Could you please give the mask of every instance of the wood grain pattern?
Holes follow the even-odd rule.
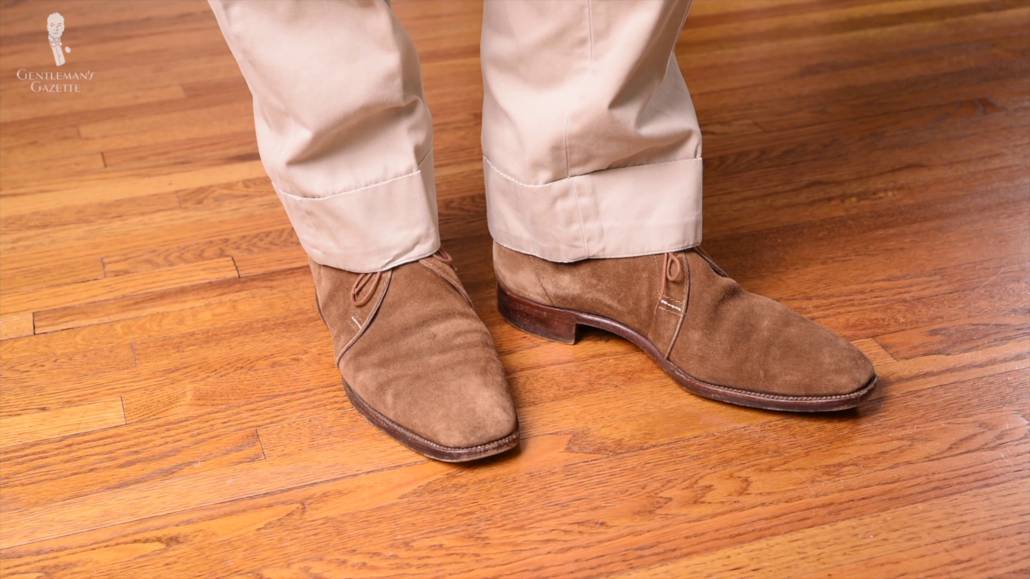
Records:
[[[80,406],[72,406],[51,410],[0,418],[0,445],[5,446],[21,445],[37,441],[74,435],[95,430],[121,425],[125,423],[121,400],[116,399],[97,402]]]
[[[68,25],[69,69],[96,72],[77,94],[33,94],[15,72],[53,68],[40,26],[51,7],[7,0],[0,11],[0,570],[3,577],[604,576],[664,577],[727,576],[957,577],[1024,576],[1030,571],[1030,307],[1030,6],[1018,0],[728,0],[696,3],[676,50],[705,132],[705,232],[707,249],[745,286],[784,302],[849,338],[874,360],[885,384],[873,400],[845,416],[791,416],[732,407],[689,396],[628,343],[596,331],[573,347],[542,341],[505,325],[496,311],[480,164],[478,36],[481,5],[470,0],[396,0],[393,4],[421,51],[426,96],[434,115],[441,232],[482,318],[492,331],[520,409],[524,435],[520,452],[468,467],[436,463],[409,452],[362,420],[342,393],[327,333],[317,318],[305,257],[257,159],[248,92],[204,2],[69,1],[59,7]]]

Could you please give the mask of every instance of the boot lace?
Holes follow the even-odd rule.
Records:
[[[684,267],[678,256],[673,253],[666,253],[664,256],[664,265],[663,263],[664,276],[662,284],[662,295],[668,295],[668,283],[676,283],[682,280],[684,276]]]
[[[378,271],[374,272],[361,273],[355,281],[351,290],[351,299],[354,306],[359,307],[366,305],[372,298],[375,294],[381,279],[384,271]],[[441,248],[426,259],[432,259],[453,268],[452,264],[453,260],[449,253]]]

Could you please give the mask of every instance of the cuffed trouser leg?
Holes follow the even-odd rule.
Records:
[[[553,261],[567,262],[589,258],[637,256],[696,246],[701,240],[701,137],[693,106],[673,52],[690,4],[689,0],[551,0],[485,1],[481,51],[484,81],[483,146],[489,228],[495,240],[504,246]]]
[[[316,262],[356,272],[380,271],[430,254],[439,249],[430,116],[422,95],[420,71],[414,48],[385,2],[266,0],[209,0],[221,29],[253,95],[258,148],[265,167],[305,250]]]

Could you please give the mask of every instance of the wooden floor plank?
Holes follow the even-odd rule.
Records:
[[[803,560],[806,573],[840,574],[846,576],[884,573],[883,567],[896,566],[905,559],[938,556],[935,562],[923,561],[919,568],[925,576],[944,575],[957,572],[973,575],[1018,569],[1025,561],[1018,554],[1030,544],[1030,508],[1025,501],[1027,489],[1025,481],[1015,481],[946,497],[753,542],[743,546],[685,559],[674,564],[625,575],[639,577],[673,577],[742,574],[752,577],[781,577],[796,569],[799,558]],[[971,536],[996,534],[995,538],[967,549]],[[996,513],[983,510],[981,505],[986,501],[1005,506]],[[965,551],[958,555],[950,550],[956,546]]]
[[[0,417],[0,448],[19,445],[37,441],[77,434],[124,424],[124,416],[120,399],[112,399],[84,405],[57,409],[8,417]]]
[[[32,312],[17,312],[13,313],[0,315],[0,339],[4,340],[14,338],[33,335],[34,331],[33,317]]]
[[[43,310],[66,306],[76,303],[96,301],[129,295],[210,282],[238,277],[236,269],[231,258],[220,258],[202,262],[140,274],[53,287],[42,290],[24,290],[7,293],[0,307],[0,313]]]
[[[614,570],[621,567],[616,553],[636,539],[648,547],[636,555],[650,560],[689,555],[768,535],[775,535],[869,510],[887,509],[950,495],[981,486],[1020,480],[1030,454],[1026,450],[1026,421],[1009,412],[992,417],[975,414],[918,428],[904,427],[905,414],[880,412],[874,424],[817,420],[814,426],[836,437],[833,445],[818,437],[798,439],[799,431],[812,431],[797,421],[778,419],[760,428],[741,427],[718,436],[706,434],[685,439],[690,444],[660,445],[613,455],[605,446],[585,441],[577,444],[575,433],[565,433],[527,438],[519,460],[503,460],[477,470],[425,462],[335,481],[346,472],[353,447],[330,449],[322,455],[292,455],[280,470],[270,462],[233,476],[241,484],[216,488],[204,500],[220,497],[217,506],[204,512],[221,516],[274,509],[291,536],[309,536],[308,544],[282,544],[275,553],[262,544],[227,546],[219,542],[267,541],[272,535],[248,533],[196,517],[174,516],[191,499],[177,489],[218,479],[214,472],[105,493],[110,510],[86,513],[76,499],[51,508],[10,513],[20,524],[2,542],[6,547],[74,528],[86,529],[151,512],[227,534],[190,539],[191,550],[245,549],[250,557],[234,571],[259,568],[291,551],[303,552],[311,545],[347,544],[338,560],[322,560],[339,574],[357,570],[348,566],[367,558],[391,572],[411,571],[429,557],[437,568],[457,573],[470,571],[469,565],[488,563],[535,575],[581,568]],[[539,533],[571,550],[539,553],[532,558],[506,561],[507,546],[527,532]],[[452,557],[431,547],[436,544],[460,544],[469,528],[498,548],[469,559]],[[528,512],[482,511],[480,504],[499,492],[498,500],[549,505],[554,517],[542,522]],[[181,573],[197,572],[198,565],[167,552],[134,562],[135,566],[152,565]],[[940,407],[941,417],[969,404],[990,406],[993,401],[969,400],[970,383],[954,387]],[[1007,387],[995,382],[996,400],[1018,400],[1020,385],[1010,375]],[[288,480],[299,488],[270,496],[265,489]],[[862,431],[868,443],[862,450],[842,453]],[[699,536],[699,530],[717,522],[726,532]],[[113,510],[123,504],[146,505],[147,512]],[[650,465],[646,483],[637,477],[641,463]],[[253,499],[241,504],[223,493],[239,493]],[[135,541],[121,531],[109,540],[117,543]],[[142,520],[127,527],[147,529],[158,522]],[[598,508],[606,514],[601,525],[590,522]],[[910,396],[900,402],[922,407],[920,396]],[[583,481],[607,479],[612,484],[582,486]],[[395,526],[396,517],[425,524]],[[1024,449],[1012,456],[1003,450],[1015,444]],[[737,443],[724,451],[720,440],[729,438]],[[290,516],[303,503],[304,516]],[[592,535],[594,540],[576,542],[576,538]]]
[[[686,394],[633,345],[601,332],[585,332],[574,346],[545,341],[510,327],[498,314],[481,170],[480,3],[472,0],[396,0],[391,4],[419,49],[426,100],[433,113],[440,235],[497,347],[521,414],[521,451],[469,467],[435,463],[411,452],[368,424],[346,399],[316,307],[306,259],[258,159],[249,92],[205,2],[194,0],[125,4],[123,0],[83,0],[63,4],[70,69],[96,73],[75,94],[39,95],[18,78],[18,69],[48,70],[54,63],[40,35],[50,7],[7,1],[0,10],[0,573],[7,577],[364,576],[682,576],[1007,577],[1030,570],[1030,451],[1026,428],[1030,407],[1030,117],[1030,8],[1022,0],[730,0],[695,3],[675,50],[705,134],[705,247],[743,286],[778,300],[846,337],[873,359],[882,383],[875,395],[854,412],[827,416],[784,415],[722,405]]]

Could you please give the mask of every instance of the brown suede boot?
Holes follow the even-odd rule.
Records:
[[[687,390],[705,397],[736,404],[774,410],[803,411],[830,411],[855,407],[871,393],[877,379],[870,361],[847,341],[772,300],[745,291],[699,250],[626,258],[588,260],[566,264],[547,261],[494,244],[494,257],[500,313],[514,326],[548,338],[574,344],[577,326],[589,326],[615,333],[642,348]]]
[[[445,252],[378,273],[353,273],[310,262],[320,314],[333,335],[337,364],[343,376],[344,387],[354,407],[372,423],[412,449],[434,459],[450,462],[468,461],[496,454],[519,445],[517,414],[490,334],[471,307],[471,303]]]

